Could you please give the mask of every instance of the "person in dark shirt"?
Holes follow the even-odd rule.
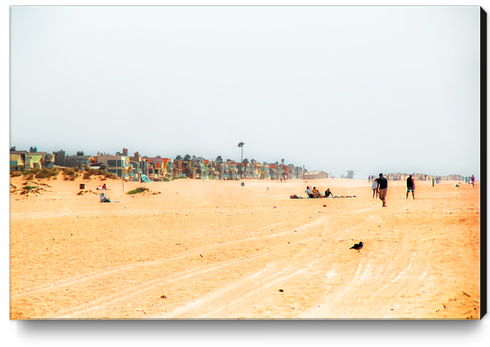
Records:
[[[378,183],[378,187],[379,197],[380,199],[383,203],[382,207],[386,207],[386,198],[388,183],[387,179],[384,177],[382,173],[379,174]]]
[[[333,197],[333,195],[329,188],[328,187],[326,191],[325,192],[324,198],[325,196],[325,198],[332,197]]]
[[[412,192],[412,197],[414,200],[414,193],[415,185],[414,180],[411,174],[407,179],[407,188],[406,199],[408,199],[409,192]]]

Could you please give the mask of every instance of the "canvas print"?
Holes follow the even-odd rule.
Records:
[[[486,312],[481,303],[481,186],[482,100],[481,59],[483,11],[479,6],[113,6],[11,6],[10,15],[10,320],[148,319],[438,319],[477,320]]]

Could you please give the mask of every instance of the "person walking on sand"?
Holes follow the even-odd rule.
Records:
[[[375,198],[375,195],[377,200],[378,196],[378,179],[373,179],[372,188],[373,194],[373,198]]]
[[[379,198],[383,203],[382,207],[386,207],[386,198],[388,183],[387,179],[384,177],[382,173],[381,174],[380,172],[379,177],[377,180],[378,184],[378,188]]]
[[[412,198],[414,199],[414,193],[415,185],[414,180],[411,174],[407,179],[407,188],[406,199],[408,199],[409,192],[413,193],[412,194]]]

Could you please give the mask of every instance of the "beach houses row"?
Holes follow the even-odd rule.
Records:
[[[415,180],[426,181],[431,181],[432,179],[443,180],[462,180],[465,178],[461,175],[456,174],[452,174],[443,176],[437,176],[418,173],[413,173],[412,176]],[[385,175],[385,176],[388,180],[399,181],[405,181],[408,177],[411,174],[403,173],[390,173]]]
[[[10,151],[10,170],[20,171],[34,168],[57,167],[77,167],[83,169],[101,169],[113,173],[119,177],[134,181],[148,180],[153,181],[160,181],[178,178],[231,180],[248,179],[278,180],[299,179],[303,177],[306,171],[302,168],[291,164],[287,165],[277,163],[261,163],[254,161],[250,162],[246,160],[242,163],[229,160],[223,161],[220,156],[215,160],[210,160],[200,157],[189,157],[174,159],[169,158],[141,156],[137,151],[133,156],[129,156],[127,148],[113,155],[99,152],[95,155],[85,155],[81,150],[75,155],[68,155],[62,150],[50,154],[45,152],[38,152],[36,147],[31,147],[30,151],[18,151],[14,146]]]
[[[17,150],[14,146],[10,150],[10,171],[22,171],[26,169],[43,168],[52,168],[54,165],[54,154],[50,154],[46,152],[38,152],[36,147],[31,147],[29,151],[25,150]]]

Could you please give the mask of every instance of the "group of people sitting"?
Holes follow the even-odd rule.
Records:
[[[107,190],[107,188],[106,184],[103,184],[102,188],[99,184],[99,188],[98,186],[97,190]]]
[[[311,190],[309,186],[307,186],[305,191],[309,198],[324,198],[333,197],[333,195],[329,188],[326,190],[324,195],[321,194],[319,190],[315,187]]]

